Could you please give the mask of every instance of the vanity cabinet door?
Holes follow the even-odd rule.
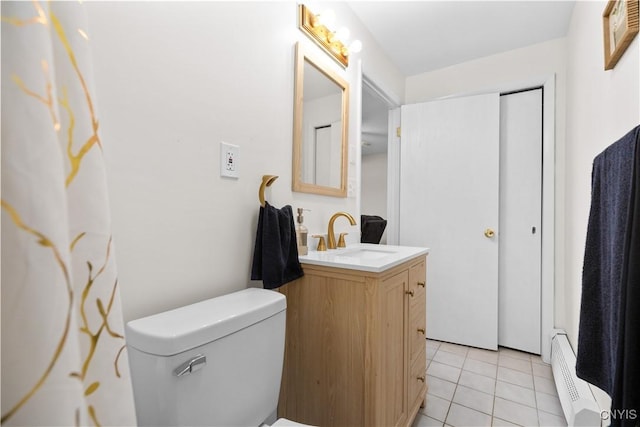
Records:
[[[408,271],[406,270],[383,281],[379,286],[380,309],[380,366],[378,371],[380,376],[379,392],[380,412],[376,425],[385,426],[399,426],[407,424],[408,411],[407,390],[408,354],[407,330],[406,326],[408,319],[408,306],[409,278]]]

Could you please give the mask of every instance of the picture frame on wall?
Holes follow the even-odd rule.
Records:
[[[603,13],[604,53],[605,70],[612,70],[639,31],[639,0],[609,0]]]

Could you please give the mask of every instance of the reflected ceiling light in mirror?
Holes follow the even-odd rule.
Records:
[[[328,53],[344,67],[348,67],[348,57],[350,53],[355,53],[361,51],[362,47],[362,43],[357,39],[347,47],[346,42],[351,34],[347,27],[343,27],[334,32],[331,28],[335,19],[335,14],[332,10],[328,10],[316,15],[309,10],[305,5],[299,4],[299,28]]]

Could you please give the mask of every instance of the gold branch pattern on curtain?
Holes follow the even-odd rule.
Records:
[[[92,94],[93,78],[86,14],[80,2],[3,2],[1,11],[2,21],[2,252],[1,279],[2,351],[1,382],[2,425],[136,425],[126,347],[110,220],[104,161],[94,98]]]

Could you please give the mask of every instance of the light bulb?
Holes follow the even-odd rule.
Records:
[[[345,42],[349,39],[350,35],[350,30],[346,27],[341,27],[335,32],[335,36],[336,38],[344,43]]]
[[[334,11],[330,9],[327,10],[318,15],[318,20],[321,25],[323,25],[328,28],[335,22],[336,16]]]
[[[359,40],[355,40],[350,44],[349,49],[349,51],[352,53],[357,53],[361,51],[363,46],[361,41]]]

